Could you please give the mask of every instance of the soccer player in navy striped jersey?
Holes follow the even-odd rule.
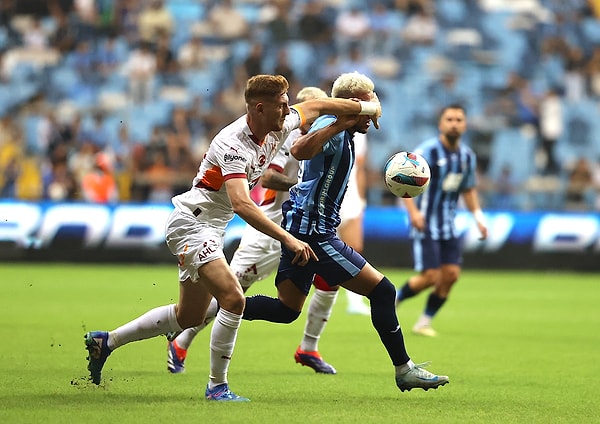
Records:
[[[396,384],[401,391],[417,388],[434,389],[449,382],[448,377],[432,374],[419,365],[414,364],[407,353],[402,332],[396,316],[394,303],[395,287],[386,277],[372,266],[357,252],[339,238],[336,229],[340,222],[339,209],[345,194],[355,156],[353,137],[354,132],[367,133],[372,120],[367,116],[343,116],[337,117],[330,115],[316,120],[308,134],[299,137],[291,148],[291,152],[301,163],[299,182],[290,189],[290,199],[283,204],[282,210],[283,214],[282,227],[310,245],[319,260],[311,259],[303,268],[292,263],[293,253],[282,244],[282,253],[276,279],[278,298],[261,295],[252,296],[247,298],[243,319],[290,323],[297,319],[301,312],[315,274],[322,276],[329,286],[338,285],[367,297],[370,301],[372,322],[394,365]],[[332,97],[357,99],[361,101],[377,101],[373,82],[364,75],[355,72],[340,75],[333,84]]]
[[[462,242],[454,222],[460,195],[468,209],[472,213],[481,235],[481,240],[487,238],[488,232],[478,198],[476,186],[476,155],[469,147],[461,143],[461,138],[467,128],[466,111],[461,105],[451,104],[441,111],[438,124],[439,136],[425,141],[413,150],[425,158],[431,168],[431,179],[427,191],[415,199],[409,198],[402,199],[409,215],[413,242],[414,269],[420,273],[413,276],[397,291],[396,305],[424,290],[433,287],[428,297],[424,311],[413,328],[413,333],[430,337],[438,335],[431,325],[431,321],[445,303],[452,287],[459,277],[461,271],[462,255]]]

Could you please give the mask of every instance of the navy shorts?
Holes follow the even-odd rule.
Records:
[[[291,264],[294,255],[282,245],[282,254],[276,279],[276,285],[283,280],[290,279],[304,294],[308,295],[315,274],[319,275],[331,286],[339,285],[355,277],[367,263],[361,255],[334,235],[326,235],[310,236],[294,234],[294,236],[308,243],[318,257],[320,261],[310,260],[306,266]]]
[[[443,265],[447,264],[462,265],[462,239],[458,238],[453,238],[446,240],[435,240],[428,236],[418,237],[413,240],[413,249],[414,269],[420,272],[429,269],[436,269]]]

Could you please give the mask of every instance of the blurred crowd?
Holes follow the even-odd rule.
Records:
[[[291,100],[302,86],[315,85],[329,92],[331,83],[341,72],[358,71],[373,77],[384,109],[381,131],[370,131],[368,202],[375,205],[395,201],[382,185],[381,166],[393,152],[410,149],[424,138],[436,135],[437,110],[446,103],[461,102],[467,109],[470,127],[466,140],[480,157],[480,190],[485,208],[600,210],[600,107],[600,1],[588,0],[349,0],[1,0],[0,9],[0,198],[59,201],[82,200],[94,202],[165,202],[189,186],[210,140],[221,128],[244,113],[243,92],[247,77],[260,73],[279,73],[289,78]]]

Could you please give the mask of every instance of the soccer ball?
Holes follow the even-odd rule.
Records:
[[[430,169],[428,164],[424,158],[418,154],[411,152],[400,152],[393,155],[386,163],[384,167],[384,178],[386,187],[397,197],[408,198],[413,198],[423,193],[428,186],[430,179]]]

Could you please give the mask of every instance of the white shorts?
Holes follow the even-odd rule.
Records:
[[[349,185],[349,188],[345,195],[344,199],[340,208],[340,218],[342,223],[346,220],[355,219],[361,217],[365,207],[364,202],[359,195],[357,190],[351,190]]]
[[[278,266],[281,254],[281,247],[280,242],[261,232],[255,229],[251,226],[247,225],[238,248],[235,252],[230,264],[232,270],[243,288],[247,288],[257,281],[267,278]]]
[[[166,228],[166,241],[171,253],[178,258],[179,274],[179,281],[182,282],[189,278],[194,282],[198,282],[198,269],[203,265],[209,262],[225,257],[223,250],[223,244],[225,231],[201,222],[191,215],[187,214],[175,209],[170,215],[167,221]]]

